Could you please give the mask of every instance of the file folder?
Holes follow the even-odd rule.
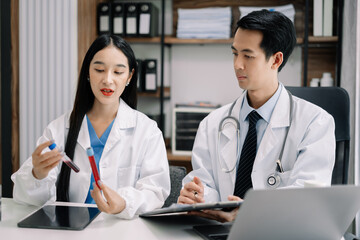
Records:
[[[333,0],[325,0],[323,3],[323,10],[324,8],[323,17],[323,36],[332,36],[333,34]]]
[[[125,7],[123,3],[118,2],[114,2],[112,5],[113,26],[113,34],[121,36],[124,36],[124,21],[125,13],[124,15],[125,9]]]
[[[145,2],[143,3],[139,3],[139,30],[138,35],[142,37],[153,37],[158,35],[158,28],[159,24],[158,22],[159,16],[159,12],[156,6],[153,4],[149,2]]]
[[[313,5],[313,36],[323,36],[323,0],[314,0]]]
[[[99,3],[97,9],[97,25],[98,35],[104,34],[111,33],[112,29],[111,7],[111,3]]]
[[[157,60],[155,59],[145,59],[143,64],[144,68],[144,91],[149,92],[156,92],[157,90]]]
[[[135,37],[137,36],[138,28],[138,5],[135,3],[125,3],[125,10],[126,14],[125,25],[125,35],[128,37]]]

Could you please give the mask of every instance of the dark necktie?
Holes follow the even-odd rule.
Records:
[[[243,198],[247,190],[252,187],[251,174],[256,154],[257,141],[256,124],[261,117],[255,110],[251,111],[248,116],[249,124],[249,129],[245,139],[241,153],[239,165],[238,164],[236,179],[234,191],[234,195]]]

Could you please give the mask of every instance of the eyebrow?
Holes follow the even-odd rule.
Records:
[[[92,64],[97,64],[104,65],[104,63],[100,61],[96,61]],[[123,64],[116,64],[115,66],[126,68],[127,67]]]
[[[245,52],[254,53],[254,51],[250,49],[244,49],[239,52]],[[231,46],[231,49],[235,51],[239,51],[233,46]]]

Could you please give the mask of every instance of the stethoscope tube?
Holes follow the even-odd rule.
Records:
[[[231,105],[227,116],[222,119],[219,124],[218,131],[218,140],[216,144],[216,149],[218,162],[223,172],[228,173],[234,171],[237,165],[240,160],[240,123],[235,117],[231,116],[232,111],[238,99],[236,99]],[[223,130],[227,124],[231,124],[231,121],[235,127],[236,131],[237,151],[236,157],[237,159],[234,165],[230,168],[225,168],[223,165],[219,155],[219,146],[221,135]],[[276,167],[274,173],[269,175],[266,182],[269,187],[276,188],[280,185],[281,179],[279,175],[283,170],[281,164],[281,159],[282,159],[285,146],[289,131],[292,123],[293,111],[293,98],[291,93],[287,90],[289,96],[290,102],[289,125],[287,129],[282,147],[279,157],[276,162]]]

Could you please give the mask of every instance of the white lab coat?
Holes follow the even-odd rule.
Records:
[[[99,163],[99,169],[100,177],[103,183],[120,194],[126,200],[126,209],[116,216],[123,218],[131,218],[135,215],[161,207],[169,194],[170,190],[170,183],[169,170],[165,146],[162,134],[155,122],[143,114],[131,108],[121,99],[117,114]],[[32,158],[30,157],[12,177],[14,184],[13,197],[16,202],[39,206],[56,200],[56,181],[61,168],[61,162],[57,167],[50,171],[46,179],[38,180],[33,177],[32,170]],[[84,203],[88,193],[90,184],[91,169],[86,151],[90,144],[89,132],[86,117],[84,117],[78,138],[73,160],[80,168],[79,174],[71,170],[69,190],[69,197],[71,202]],[[69,131],[69,112],[51,122],[44,131],[43,136],[38,140],[37,145],[48,139],[54,139],[56,144],[63,149],[65,142],[64,133]]]
[[[282,165],[284,172],[279,174],[281,178],[281,184],[277,187],[303,187],[305,181],[310,180],[330,186],[335,157],[335,124],[332,116],[317,106],[302,99],[293,96],[293,118],[291,127],[289,131],[282,159]],[[219,155],[222,165],[220,165],[217,156],[218,131],[220,121],[229,114],[230,103],[210,113],[200,124],[196,137],[192,153],[192,162],[193,170],[183,180],[183,185],[192,180],[194,176],[199,177],[205,186],[204,193],[205,201],[226,201],[228,196],[233,194],[236,176],[236,169],[229,173],[222,171],[221,166],[231,169],[236,164],[236,137],[234,127],[231,132],[226,129],[221,133],[221,145],[219,145]],[[282,90],[258,149],[251,176],[254,189],[261,189],[270,188],[266,183],[269,175],[275,172],[277,160],[284,142],[286,131],[289,126],[290,100],[286,90],[282,85]],[[242,101],[246,94],[246,90],[236,102],[231,115],[239,120],[239,113]]]

